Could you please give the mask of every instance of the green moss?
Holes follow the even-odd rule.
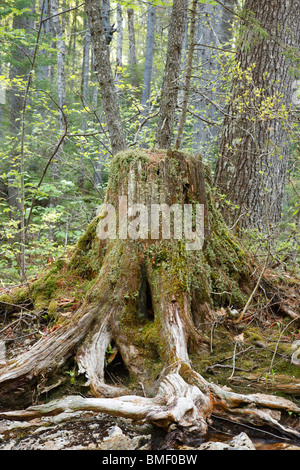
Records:
[[[97,226],[99,221],[99,217],[95,217],[92,221],[88,226],[86,231],[79,239],[76,246],[75,252],[71,260],[69,268],[75,272],[79,276],[87,278],[90,280],[94,279],[98,274],[100,270],[102,262],[103,257],[103,253],[101,251],[101,246],[100,241],[96,235]]]
[[[161,356],[163,347],[163,343],[160,336],[161,324],[159,319],[155,317],[155,321],[147,321],[141,328],[140,324],[135,338],[135,342],[134,344],[138,347],[143,349],[145,355],[147,355],[149,360],[157,361],[161,364]]]
[[[2,294],[0,297],[0,303],[3,302],[4,304],[9,303],[13,300],[12,299],[11,295],[6,294]]]
[[[108,192],[113,192],[113,193],[117,190],[118,184],[120,180],[124,179],[124,171],[126,176],[130,166],[135,162],[140,162],[142,167],[146,164],[150,162],[150,157],[148,153],[144,150],[138,149],[128,149],[118,153],[112,160],[110,164],[109,175]],[[137,168],[137,165],[134,166]]]

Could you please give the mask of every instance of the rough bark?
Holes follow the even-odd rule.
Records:
[[[298,405],[285,399],[261,394],[242,395],[224,389],[207,381],[193,369],[191,357],[205,357],[209,350],[209,342],[205,334],[206,320],[215,318],[211,283],[222,275],[225,291],[232,290],[231,301],[242,306],[244,298],[240,285],[244,278],[250,279],[250,272],[246,256],[231,237],[215,207],[209,183],[209,172],[200,165],[197,158],[178,152],[127,151],[117,155],[113,160],[106,202],[115,206],[117,217],[117,238],[101,237],[107,231],[106,206],[101,208],[98,215],[78,242],[75,252],[69,263],[57,263],[49,273],[31,284],[31,298],[34,303],[46,306],[57,297],[57,287],[68,279],[72,280],[70,288],[72,293],[80,278],[91,280],[83,300],[71,316],[58,318],[58,327],[35,344],[31,349],[4,365],[0,374],[0,399],[2,410],[0,417],[8,419],[31,419],[38,416],[88,409],[151,423],[168,430],[174,425],[206,435],[210,415],[229,417],[237,422],[252,423],[258,426],[268,425],[296,437],[298,433],[279,424],[281,411],[300,412]],[[188,240],[172,237],[166,239],[161,231],[145,238],[141,227],[142,219],[130,219],[135,216],[133,203],[144,204],[151,213],[151,204],[183,205],[190,201],[206,205],[205,224],[211,228],[204,250],[186,250]],[[44,405],[30,406],[26,411],[8,411],[9,404],[32,404],[34,385],[41,392],[50,388],[46,380],[60,371],[69,357],[75,357],[79,373],[87,379],[86,385],[95,397],[68,397]],[[110,361],[107,357],[108,344],[118,356],[117,362],[129,373],[131,387],[125,379],[119,384],[111,384],[106,375]],[[129,208],[128,223],[132,230],[130,237],[126,238],[123,221],[120,217],[124,208],[119,196],[126,196]],[[207,190],[203,194],[203,181]]]
[[[195,73],[199,78],[194,81],[194,93],[193,102],[195,114],[198,116],[194,121],[193,128],[193,148],[207,157],[211,157],[214,152],[214,148],[219,144],[221,129],[217,124],[223,116],[219,110],[223,108],[222,97],[222,92],[220,88],[221,76],[221,71],[220,60],[222,60],[221,53],[222,49],[226,50],[226,46],[232,37],[232,29],[233,16],[226,8],[234,9],[235,0],[224,0],[224,7],[220,5],[200,5],[196,27],[196,37],[195,46],[196,54],[194,67]],[[218,61],[213,57],[218,54]]]
[[[90,25],[92,41],[94,49],[95,65],[98,79],[101,90],[101,95],[102,105],[105,113],[111,145],[112,151],[114,154],[123,149],[126,148],[126,144],[120,113],[118,98],[115,88],[114,81],[109,58],[109,53],[104,30],[101,10],[97,1],[95,0],[86,0],[86,9]]]
[[[193,58],[195,42],[195,28],[196,20],[197,0],[193,0],[191,10],[191,15],[190,38],[190,42],[188,52],[186,67],[186,72],[182,105],[182,111],[180,117],[175,146],[178,150],[181,146],[183,135],[186,119],[188,105],[188,101],[190,89],[190,84],[192,73]]]
[[[289,110],[292,98],[292,86],[294,79],[292,72],[293,65],[290,55],[292,48],[299,44],[299,1],[268,1],[246,0],[245,11],[251,12],[242,26],[237,62],[240,72],[234,75],[230,101],[225,117],[217,164],[215,181],[221,193],[226,194],[233,206],[238,206],[237,210],[223,207],[223,212],[229,223],[234,223],[240,218],[239,227],[252,225],[259,228],[278,223],[281,217],[283,196],[289,159]],[[274,100],[272,107],[264,113],[264,109],[268,109],[268,102]]]
[[[170,148],[172,141],[173,131],[173,127],[177,102],[181,65],[181,55],[187,17],[188,0],[174,0],[172,10],[171,20],[169,29],[167,55],[161,97],[160,110],[155,143],[156,147],[166,149]]]

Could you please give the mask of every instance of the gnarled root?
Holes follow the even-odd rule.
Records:
[[[71,416],[72,412],[87,410],[131,419],[141,423],[150,423],[168,430],[172,429],[172,424],[185,429],[189,432],[196,431],[200,437],[206,435],[208,427],[208,418],[213,414],[220,417],[226,417],[237,423],[271,427],[292,438],[300,438],[300,433],[295,430],[286,427],[280,424],[281,411],[290,411],[300,413],[300,408],[288,400],[281,398],[260,394],[242,395],[226,391],[222,388],[206,382],[202,377],[191,369],[187,371],[187,365],[183,364],[178,371],[167,375],[161,382],[157,395],[153,398],[131,395],[112,398],[84,398],[80,396],[69,396],[46,404],[30,407],[25,410],[8,411],[0,413],[0,418],[14,420],[29,420],[45,416],[52,416],[62,413],[67,413]],[[180,374],[180,369],[189,380],[199,383],[200,387],[187,383]],[[210,389],[210,394],[201,392],[202,387]]]
[[[153,398],[149,398],[138,396],[125,396],[114,398],[83,398],[79,396],[70,396],[44,405],[32,406],[22,411],[19,410],[0,413],[0,418],[19,420],[29,420],[43,416],[56,415],[63,412],[81,411],[86,410],[107,413],[113,416],[119,416],[132,419],[139,422],[146,423],[151,423],[168,430],[171,425],[175,423],[190,430],[195,428],[203,434],[207,432],[207,418],[211,411],[210,400],[196,387],[187,384],[178,373],[174,373],[165,377],[161,384],[157,395]]]

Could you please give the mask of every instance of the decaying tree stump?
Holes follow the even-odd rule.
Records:
[[[293,402],[277,397],[259,394],[243,395],[231,392],[207,381],[193,369],[191,357],[209,354],[209,342],[205,334],[205,323],[214,319],[217,305],[225,305],[230,302],[236,308],[242,308],[247,298],[247,287],[251,283],[249,261],[239,244],[234,240],[215,206],[208,169],[202,166],[198,158],[179,152],[127,150],[118,154],[111,163],[110,176],[106,202],[78,242],[70,262],[58,261],[50,272],[31,284],[30,297],[37,308],[53,306],[64,282],[70,284],[73,293],[80,279],[87,282],[84,298],[72,314],[64,317],[57,314],[57,328],[0,370],[0,401],[2,409],[0,416],[12,419],[25,419],[67,411],[88,409],[152,423],[167,429],[174,425],[206,434],[208,420],[212,413],[218,416],[229,416],[231,420],[275,427],[296,437],[297,432],[280,425],[281,410],[298,413],[300,409]],[[85,376],[94,397],[69,396],[43,405],[32,405],[32,389],[56,374],[69,357],[75,357],[78,367],[78,373]],[[153,204],[181,207],[202,205],[204,217],[204,241],[200,233],[198,249],[191,249],[197,241],[189,239],[190,232],[177,233],[177,239],[173,236],[178,227],[179,211],[171,222],[170,238],[160,224],[160,230],[144,235],[154,221]],[[110,360],[108,353],[117,357],[129,380],[118,385],[110,383],[105,373]],[[31,405],[25,410],[11,410],[13,399],[24,406]],[[130,235],[126,231],[122,214],[127,216],[127,225]],[[113,217],[108,220],[109,206]],[[192,228],[195,233],[197,218]]]

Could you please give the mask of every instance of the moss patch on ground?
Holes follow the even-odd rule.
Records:
[[[299,384],[300,374],[300,367],[291,363],[291,357],[294,351],[292,344],[296,339],[300,338],[299,330],[294,326],[284,331],[284,336],[282,335],[283,327],[279,321],[277,325],[271,324],[258,326],[243,324],[237,329],[229,318],[225,316],[222,323],[211,325],[211,347],[210,354],[204,357],[191,356],[191,360],[194,368],[205,378],[221,385],[229,387],[236,391],[251,393],[256,390],[266,391],[272,389],[272,393],[284,395],[288,395],[294,384]]]

